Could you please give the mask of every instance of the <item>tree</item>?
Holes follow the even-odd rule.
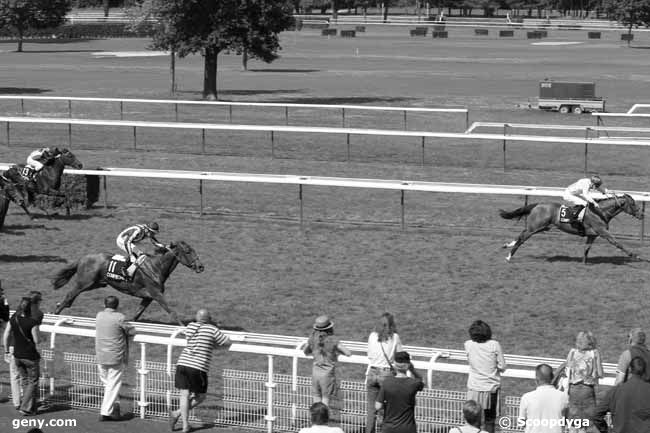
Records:
[[[650,0],[608,0],[605,6],[608,15],[628,27],[628,35],[631,35],[633,26],[645,25],[646,26],[650,25]],[[630,39],[628,39],[628,46],[630,43]]]
[[[18,52],[22,52],[23,42],[25,34],[29,29],[42,29],[56,27],[64,23],[66,14],[71,10],[71,5],[70,0],[0,0],[0,26],[8,26],[14,29],[18,37]]]
[[[249,56],[255,57],[269,63],[278,57],[277,52],[280,48],[278,34],[293,25],[293,5],[291,0],[168,0],[161,3],[159,11],[162,19],[169,24],[167,31],[156,33],[154,37],[154,47],[162,49],[169,49],[175,47],[180,58],[195,53],[201,53],[204,58],[204,72],[203,95],[205,99],[217,99],[217,64],[218,54],[224,50],[240,51],[246,49]]]
[[[169,23],[165,21],[161,16],[160,11],[162,5],[165,0],[142,0],[126,10],[126,14],[130,20],[130,27],[135,31],[145,28],[154,22],[155,32],[164,33],[171,31]],[[176,76],[175,72],[176,46],[172,44],[166,48],[170,50],[170,94],[174,94],[176,90]]]

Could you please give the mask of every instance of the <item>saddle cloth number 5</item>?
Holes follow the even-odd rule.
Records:
[[[568,209],[567,207],[563,207],[560,212],[560,217],[564,219],[567,218],[568,218],[567,211],[568,213]]]

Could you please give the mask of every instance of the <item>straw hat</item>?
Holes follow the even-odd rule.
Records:
[[[315,320],[313,327],[314,330],[321,331],[327,330],[332,328],[334,324],[329,318],[327,315],[322,315],[318,317]]]

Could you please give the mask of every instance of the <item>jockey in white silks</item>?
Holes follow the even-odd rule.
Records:
[[[139,224],[129,227],[121,232],[116,239],[117,246],[126,253],[131,265],[127,269],[127,276],[131,278],[141,263],[145,256],[143,251],[138,248],[136,244],[147,238],[149,238],[153,245],[160,248],[166,247],[154,237],[159,231],[159,225],[155,222],[148,224]]]
[[[50,158],[56,155],[58,151],[58,149],[51,150],[49,147],[45,147],[32,151],[27,158],[26,163],[36,171],[34,172],[39,172],[43,167],[45,162]]]
[[[593,193],[600,193],[606,195],[611,195],[613,192],[604,187],[602,180],[599,175],[594,175],[589,178],[583,178],[572,184],[565,189],[563,197],[564,200],[575,205],[578,205],[583,207],[588,206],[605,221],[605,218],[599,208],[598,204],[593,197]],[[579,212],[575,212],[576,216]]]

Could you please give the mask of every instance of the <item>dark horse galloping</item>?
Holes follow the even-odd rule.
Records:
[[[559,210],[561,205],[557,203],[535,203],[510,211],[500,210],[500,217],[507,219],[519,218],[528,215],[526,227],[520,234],[516,240],[504,245],[504,248],[513,247],[505,260],[509,261],[521,245],[534,234],[549,230],[552,225],[569,234],[586,236],[583,261],[585,264],[591,246],[597,237],[601,236],[631,257],[638,258],[636,254],[628,250],[615,239],[608,230],[608,225],[611,220],[620,213],[624,212],[639,219],[643,219],[643,212],[637,207],[633,198],[627,194],[623,194],[598,201],[600,209],[606,218],[606,222],[587,207],[583,218],[584,234],[579,232],[577,228],[568,223],[559,222]]]
[[[59,314],[65,308],[70,307],[78,295],[84,292],[109,285],[122,293],[141,298],[141,303],[133,318],[133,322],[137,320],[150,303],[154,300],[158,302],[172,318],[172,320],[184,326],[179,320],[176,312],[171,309],[164,298],[165,282],[179,263],[199,273],[204,271],[204,267],[194,249],[184,241],[172,242],[167,249],[163,248],[156,251],[155,255],[149,257],[135,273],[132,281],[115,281],[106,279],[107,268],[111,258],[110,254],[102,253],[86,255],[77,261],[61,269],[52,280],[52,285],[55,290],[65,285],[76,273],[76,279],[74,287],[57,306],[54,314]]]
[[[53,157],[46,161],[42,170],[35,175],[34,182],[30,182],[23,177],[21,173],[25,166],[24,164],[14,165],[3,173],[3,180],[0,184],[2,187],[4,183],[5,196],[0,199],[7,201],[0,203],[0,208],[6,213],[8,206],[8,201],[10,199],[20,205],[27,214],[31,216],[25,205],[22,201],[21,196],[27,197],[27,204],[33,204],[36,194],[54,195],[64,198],[65,194],[59,191],[61,184],[62,175],[65,167],[70,166],[76,169],[80,169],[84,166],[69,149],[63,149]],[[17,190],[21,195],[16,194]]]

